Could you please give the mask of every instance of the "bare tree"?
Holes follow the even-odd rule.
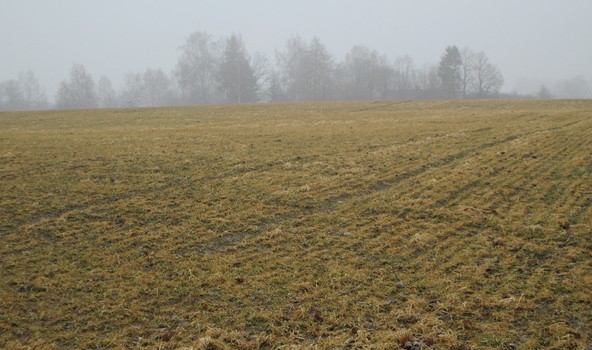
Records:
[[[110,108],[117,107],[119,103],[118,101],[117,94],[113,88],[111,80],[107,76],[103,76],[98,80],[97,91],[98,106],[102,108]]]
[[[460,79],[461,89],[463,99],[467,97],[474,82],[474,77],[475,61],[476,55],[466,47],[461,51]]]
[[[19,83],[23,98],[24,102],[24,107],[29,110],[36,109],[42,109],[47,108],[48,104],[47,99],[45,93],[41,88],[37,77],[32,70],[28,70],[19,74]]]
[[[504,80],[500,72],[497,67],[490,63],[488,58],[484,52],[474,53],[467,48],[460,51],[455,46],[447,47],[441,59],[438,69],[438,73],[441,83],[444,98],[466,98],[470,96],[481,98],[490,97],[496,95],[503,84]]]
[[[119,99],[123,106],[132,107],[149,107],[162,106],[174,104],[174,93],[171,79],[160,69],[152,69],[148,68],[144,73],[126,73],[124,85],[121,91]]]
[[[314,37],[310,44],[306,44],[300,37],[294,37],[288,40],[286,51],[282,53],[277,54],[278,61],[281,68],[282,82],[285,87],[284,90],[287,97],[294,101],[326,100],[332,97],[334,67],[333,58],[318,38]]]
[[[219,44],[213,41],[212,37],[208,34],[204,32],[199,31],[190,35],[182,49],[182,53],[179,59],[174,73],[185,103],[200,104],[214,103],[218,101],[216,96],[217,84],[217,65],[219,61]]]
[[[38,110],[47,108],[48,104],[46,96],[40,85],[37,77],[33,71],[29,70],[19,73],[18,80],[10,80],[0,83],[0,110]]]
[[[142,104],[144,106],[164,106],[173,104],[173,91],[171,79],[160,69],[147,69],[142,76],[143,97]]]
[[[94,81],[91,75],[87,73],[83,65],[79,64],[74,64],[70,72],[70,77],[68,81],[61,81],[57,94],[56,101],[56,107],[64,109],[91,108],[98,107],[97,98]]]
[[[557,85],[556,91],[559,97],[564,98],[588,98],[592,97],[592,90],[583,76],[577,76],[570,79],[561,81]]]
[[[292,100],[298,101],[305,99],[306,93],[305,58],[307,47],[306,49],[306,44],[300,37],[296,36],[287,40],[286,49],[284,52],[276,52],[277,61],[280,68],[281,81],[285,94],[284,96]]]
[[[395,93],[398,98],[411,98],[413,94],[413,91],[416,87],[416,73],[413,60],[409,55],[405,55],[396,58],[393,65],[394,69],[394,74],[393,85]]]
[[[416,77],[417,87],[415,97],[423,99],[433,99],[439,97],[439,92],[442,85],[440,79],[438,72],[438,66],[434,64],[425,66],[423,69],[417,71]]]
[[[484,52],[479,52],[474,57],[474,69],[473,67],[474,75],[473,80],[474,92],[478,98],[490,97],[496,95],[504,82],[503,77],[497,67],[490,63],[488,58]]]
[[[143,77],[142,73],[136,72],[134,73],[127,73],[125,74],[123,86],[120,92],[119,99],[122,106],[129,107],[140,107],[144,105],[144,84]]]
[[[5,81],[0,84],[0,110],[5,110],[10,111],[19,110],[23,109],[24,105],[24,98],[19,84],[17,80],[12,79],[12,80]]]
[[[253,71],[253,74],[257,83],[256,86],[258,99],[262,100],[266,98],[266,94],[269,89],[271,83],[272,73],[272,69],[269,61],[263,54],[259,53],[255,53],[251,59],[251,67]]]
[[[341,98],[359,100],[382,99],[386,98],[391,84],[393,73],[386,57],[374,50],[372,51],[364,46],[354,46],[346,55],[344,60],[338,67],[338,77],[336,81],[341,87]]]

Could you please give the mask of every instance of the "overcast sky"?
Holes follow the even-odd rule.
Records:
[[[68,78],[72,63],[81,63],[96,79],[105,74],[118,86],[127,72],[140,72],[148,68],[160,68],[168,73],[173,69],[180,54],[179,48],[193,31],[202,30],[217,38],[236,33],[241,34],[249,52],[261,52],[274,61],[274,49],[283,50],[288,38],[297,34],[307,41],[316,35],[338,61],[355,45],[363,45],[387,55],[391,60],[406,54],[413,57],[418,68],[438,61],[446,46],[468,47],[474,51],[484,51],[506,78],[502,91],[527,93],[537,85],[580,75],[592,80],[592,0],[291,0],[13,0],[0,0],[0,81],[16,78],[21,70],[33,69],[51,100],[60,81]]]

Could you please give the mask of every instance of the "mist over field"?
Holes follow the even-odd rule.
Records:
[[[325,51],[332,74],[344,64],[354,49],[362,47],[396,71],[404,63],[414,75],[412,89],[424,84],[432,69],[439,64],[446,48],[451,46],[485,54],[489,62],[498,69],[504,81],[495,92],[507,96],[560,97],[587,98],[591,96],[592,63],[592,23],[589,19],[592,3],[584,0],[554,1],[449,1],[445,3],[433,0],[420,2],[388,1],[259,1],[253,2],[229,1],[107,1],[95,2],[66,0],[57,5],[43,0],[17,1],[1,0],[0,5],[1,36],[0,47],[0,89],[4,109],[34,109],[58,104],[60,86],[72,73],[73,68],[82,66],[98,90],[118,95],[118,105],[130,105],[122,95],[139,87],[133,82],[149,70],[169,80],[170,88],[179,89],[179,62],[190,37],[196,33],[206,33],[217,43],[223,42],[234,35],[238,36],[246,57],[252,62],[265,63],[265,81],[258,82],[268,91],[272,73],[281,71],[281,57],[294,37],[308,44],[316,39]],[[443,95],[411,95],[388,93],[370,98],[435,98]],[[356,97],[333,93],[322,99],[347,99]],[[270,100],[259,92],[257,100]],[[198,100],[184,102],[199,104]],[[341,77],[333,76],[333,82]]]

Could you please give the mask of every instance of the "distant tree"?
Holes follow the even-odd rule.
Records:
[[[543,99],[547,99],[552,98],[552,94],[550,90],[544,85],[541,85],[540,89],[539,90],[536,95],[537,98]]]
[[[464,99],[470,94],[472,86],[474,82],[475,57],[476,55],[466,47],[461,51],[461,55],[460,76],[460,82],[462,97]]]
[[[91,75],[87,72],[83,65],[78,64],[74,64],[70,72],[70,77],[68,81],[61,81],[56,98],[56,107],[62,109],[94,108],[98,106],[97,95],[95,89],[94,81]]]
[[[592,90],[583,76],[577,76],[570,79],[561,81],[558,85],[556,90],[559,98],[588,98],[592,97]]]
[[[307,46],[303,39],[297,36],[290,38],[287,42],[285,52],[276,52],[276,59],[278,63],[282,86],[282,90],[284,91],[284,97],[288,100],[300,101],[306,99],[307,94],[306,92],[305,59]]]
[[[258,98],[258,92],[259,88],[257,79],[248,54],[241,37],[233,33],[225,42],[225,45],[218,71],[218,77],[219,87],[223,95],[224,101],[228,103],[257,102]]]
[[[393,85],[395,92],[397,98],[412,98],[414,93],[413,91],[417,87],[416,78],[417,73],[415,69],[413,59],[409,55],[405,55],[396,58],[393,65],[394,69],[394,74]]]
[[[332,56],[326,48],[317,37],[314,37],[309,45],[309,48],[307,52],[307,66],[306,64],[308,80],[310,83],[310,100],[326,100],[331,99],[332,95],[333,81],[334,65]]]
[[[1,83],[0,86],[0,109],[3,110],[10,111],[19,110],[23,109],[24,103],[24,98],[19,84],[17,80],[12,79]]]
[[[173,91],[172,80],[160,69],[147,69],[143,74],[142,78],[143,86],[143,106],[164,106],[173,104]]]
[[[219,52],[219,44],[213,41],[212,37],[208,34],[204,32],[198,31],[190,35],[182,49],[182,53],[178,60],[174,74],[181,93],[183,102],[193,104],[201,104],[214,103],[218,101],[217,94],[217,71],[220,53]]]
[[[438,74],[441,82],[441,87],[444,98],[458,98],[462,85],[461,73],[462,59],[459,49],[455,46],[450,46],[446,48],[444,53],[441,58],[438,70]]]
[[[0,110],[38,110],[47,108],[48,104],[46,96],[44,92],[41,88],[37,77],[31,69],[23,72],[19,73],[18,80],[10,80],[0,83]]]
[[[97,90],[97,94],[98,106],[102,108],[110,108],[117,107],[119,104],[117,94],[113,88],[111,80],[107,76],[103,76],[98,80]]]
[[[5,86],[7,82],[0,82],[0,111],[4,111],[7,110],[6,105],[5,107],[6,102],[5,91]]]
[[[284,93],[280,78],[279,73],[274,71],[270,74],[269,84],[267,92],[267,99],[271,102],[275,102],[284,101],[285,99]]]
[[[447,98],[466,98],[470,96],[478,98],[482,98],[491,97],[497,95],[504,81],[499,69],[494,65],[490,63],[488,58],[484,52],[474,53],[465,47],[461,52],[456,46],[448,46],[441,58],[438,68],[438,74],[441,85],[442,97]]]
[[[143,73],[128,73],[125,75],[124,84],[120,93],[119,99],[123,106],[132,107],[148,107],[163,106],[175,104],[173,84],[172,80],[160,69],[148,69]]]
[[[19,74],[19,84],[22,95],[24,105],[24,109],[31,110],[36,110],[48,108],[48,104],[46,96],[40,85],[37,77],[32,70],[28,70]]]
[[[334,67],[333,58],[317,37],[313,38],[310,44],[306,44],[300,37],[294,37],[288,40],[285,52],[277,54],[281,74],[281,78],[287,98],[294,101],[326,100],[331,98],[332,94]]]
[[[139,107],[144,106],[145,103],[143,74],[139,72],[132,73],[126,73],[124,77],[124,81],[118,98],[122,106],[127,107]]]
[[[257,91],[258,99],[261,100],[265,99],[268,90],[270,85],[273,72],[269,61],[266,56],[260,53],[256,53],[251,57],[250,64],[255,78],[257,83]]]
[[[479,52],[474,57],[473,72],[473,87],[476,97],[481,98],[495,96],[499,91],[504,82],[503,77],[498,68],[494,65],[490,63],[488,58],[484,52]]]
[[[441,83],[440,78],[438,72],[438,66],[434,64],[435,65],[429,65],[425,67],[421,70],[418,70],[416,76],[416,90],[415,97],[423,99],[432,99],[440,97]]]
[[[376,51],[372,51],[364,46],[354,46],[346,55],[344,61],[338,67],[339,79],[336,79],[341,87],[341,94],[344,99],[363,100],[382,99],[386,98],[393,78],[393,72],[391,67],[389,66],[387,58]]]

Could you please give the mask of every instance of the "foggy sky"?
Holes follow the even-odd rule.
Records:
[[[485,51],[492,63],[498,66],[506,81],[502,92],[532,93],[542,84],[581,75],[592,80],[592,1],[588,0],[364,0],[303,0],[293,1],[271,0],[135,0],[0,0],[0,81],[17,78],[19,71],[30,69],[36,73],[49,98],[53,100],[59,82],[68,78],[73,63],[83,64],[96,81],[103,75],[108,76],[118,88],[126,72],[143,72],[146,68],[159,68],[168,73],[173,69],[180,54],[180,48],[191,33],[201,29],[216,38],[229,36],[233,33],[241,34],[250,53],[261,52],[273,62],[275,49],[284,50],[286,40],[297,34],[307,41],[316,35],[339,62],[354,45],[364,45],[388,56],[391,61],[402,55],[411,55],[418,69],[437,62],[447,45],[468,46],[473,51]]]

